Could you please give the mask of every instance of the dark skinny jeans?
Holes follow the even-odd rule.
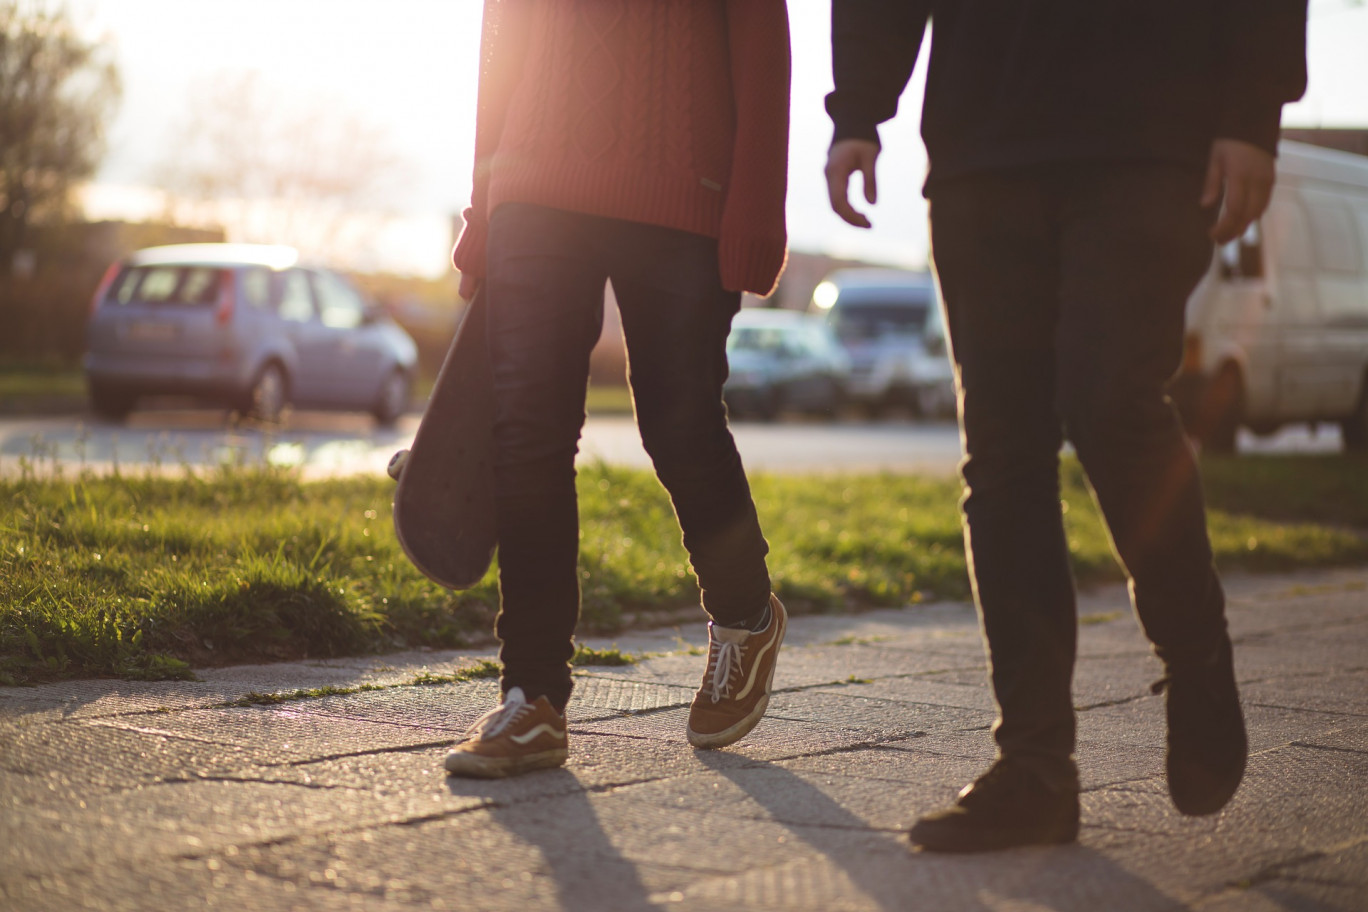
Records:
[[[521,687],[531,700],[543,694],[560,709],[572,690],[568,666],[580,604],[579,531],[574,461],[584,418],[590,354],[602,330],[605,282],[613,282],[627,347],[633,403],[643,443],[672,501],[708,615],[720,624],[733,624],[764,610],[770,591],[767,552],[742,464],[727,423],[721,391],[728,373],[725,344],[741,296],[721,288],[715,239],[677,230],[525,204],[503,204],[492,214],[485,281],[495,401],[496,491],[501,608],[496,625],[504,668],[503,688]]]
[[[1135,611],[1159,658],[1171,663],[1209,655],[1225,633],[1224,598],[1212,561],[1197,464],[1165,389],[1182,356],[1185,301],[1211,262],[1210,213],[1199,208],[1202,174],[1174,166],[1112,163],[1063,166],[987,174],[931,187],[932,241],[960,388],[964,531],[976,601],[987,642],[999,719],[994,730],[1000,753],[1026,761],[1058,788],[1077,788],[1071,684],[1076,648],[1076,607],[1059,486],[1059,450],[1067,437],[1087,475],[1129,580]]]

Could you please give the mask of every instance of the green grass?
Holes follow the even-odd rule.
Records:
[[[0,413],[25,413],[47,410],[58,407],[75,408],[84,404],[86,393],[83,373],[79,367],[51,361],[27,362],[0,359]]]
[[[613,415],[630,416],[634,413],[630,389],[624,385],[600,384],[591,384],[587,390],[586,409],[589,414],[597,416]]]
[[[1245,456],[1209,457],[1202,463],[1203,481],[1208,501],[1220,509],[1232,512],[1248,511],[1264,518],[1295,522],[1308,521],[1368,530],[1368,460],[1361,456]]]
[[[192,666],[370,653],[417,646],[451,648],[487,640],[497,602],[493,572],[471,591],[453,594],[427,581],[409,563],[396,544],[389,516],[393,485],[382,477],[304,483],[285,471],[234,469],[176,477],[11,478],[0,480],[0,684],[96,675],[157,679],[190,676]],[[797,477],[759,475],[752,485],[771,550],[770,565],[779,592],[795,613],[915,603],[923,599],[968,597],[955,482],[898,475]],[[1262,571],[1368,562],[1368,493],[1362,461],[1332,457],[1214,460],[1207,465],[1212,537],[1221,569]],[[649,472],[597,466],[581,472],[583,634],[622,630],[628,615],[695,605],[698,596],[668,499]],[[1078,577],[1084,585],[1122,578],[1077,465],[1068,463],[1063,474],[1065,519]],[[582,657],[602,665],[616,649]]]
[[[578,644],[570,661],[571,665],[576,667],[593,666],[619,667],[634,665],[643,657],[629,653],[625,653],[615,646],[604,649],[598,649]]]
[[[500,677],[501,666],[489,660],[482,660],[473,666],[448,674],[419,673],[407,681],[388,684],[366,684],[351,686],[326,685],[322,687],[263,693],[254,691],[234,700],[219,704],[224,707],[263,705],[271,705],[330,696],[382,691],[402,687],[431,686]]]

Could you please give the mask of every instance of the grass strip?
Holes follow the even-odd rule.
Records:
[[[157,679],[190,677],[194,666],[374,653],[412,647],[455,648],[488,636],[498,601],[494,573],[468,592],[450,593],[423,578],[400,552],[389,517],[393,484],[382,477],[304,483],[286,470],[224,469],[176,477],[134,476],[0,479],[0,683],[14,684],[81,676]],[[770,547],[770,567],[779,592],[794,613],[912,604],[929,598],[965,598],[969,594],[954,481],[888,474],[805,477],[758,475],[751,482]],[[1268,571],[1368,563],[1368,475],[1361,460],[1321,456],[1211,460],[1206,465],[1212,541],[1222,570]],[[593,465],[580,473],[582,633],[620,631],[642,612],[673,610],[697,602],[698,595],[668,498],[650,472]],[[1062,473],[1062,508],[1077,577],[1084,585],[1123,578],[1077,463],[1067,462]]]
[[[79,367],[55,361],[42,361],[34,362],[0,359],[0,414],[38,414],[56,410],[65,411],[82,408],[86,400],[84,375]]]

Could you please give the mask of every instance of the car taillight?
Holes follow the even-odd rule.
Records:
[[[234,278],[232,272],[224,271],[222,275],[219,298],[215,312],[215,321],[217,325],[226,326],[231,320],[234,312],[235,290]]]
[[[107,268],[90,302],[90,310],[92,314],[100,305],[119,272],[121,264],[116,261]]]

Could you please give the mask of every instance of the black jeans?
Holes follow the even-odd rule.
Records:
[[[721,392],[727,375],[725,342],[741,296],[721,288],[715,239],[671,229],[524,204],[503,204],[492,214],[485,284],[494,385],[496,464],[501,609],[495,629],[502,642],[503,688],[522,687],[530,700],[542,694],[562,708],[572,689],[568,666],[579,609],[578,518],[574,462],[583,421],[590,354],[601,332],[605,283],[611,279],[622,318],[634,405],[643,443],[672,501],[708,615],[721,624],[735,623],[764,609],[771,590],[763,538],[742,464],[727,423]]]
[[[1000,714],[995,733],[1000,752],[1029,762],[1054,785],[1077,788],[1071,683],[1076,647],[1076,608],[1059,492],[1058,453],[1067,436],[1085,470],[1129,579],[1135,610],[1158,655],[1168,663],[1209,655],[1225,633],[1224,596],[1213,566],[1197,465],[1164,388],[1182,359],[1185,302],[1211,261],[1210,214],[1198,207],[1202,175],[1179,167],[1110,163],[1004,172],[953,181],[931,189],[932,238],[959,384],[965,494],[962,503],[966,546]]]

